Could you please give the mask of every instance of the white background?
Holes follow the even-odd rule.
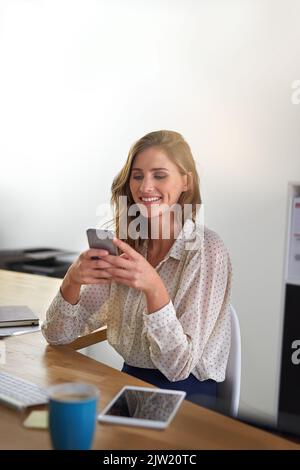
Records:
[[[0,248],[47,246],[81,250],[86,248],[85,229],[97,223],[96,210],[99,204],[109,202],[111,181],[124,162],[131,143],[149,131],[165,128],[180,131],[190,144],[198,164],[205,207],[205,223],[220,234],[231,252],[234,269],[233,303],[240,318],[243,348],[241,413],[259,415],[271,421],[276,413],[277,374],[281,339],[280,319],[287,189],[288,180],[300,180],[300,106],[291,103],[292,82],[300,77],[300,2],[296,0],[165,0],[33,1],[0,0]]]

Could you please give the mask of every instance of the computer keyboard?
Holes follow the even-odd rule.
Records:
[[[5,372],[1,371],[0,374],[0,402],[9,406],[19,409],[21,409],[29,406],[45,404],[48,402],[48,396],[46,391],[40,387],[32,383],[13,375],[9,374]]]

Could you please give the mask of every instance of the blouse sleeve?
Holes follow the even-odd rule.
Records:
[[[77,304],[73,305],[67,302],[59,291],[46,312],[46,319],[43,323],[42,328],[42,333],[48,342],[55,345],[62,344],[66,344],[71,342],[81,335],[87,334],[96,329],[106,324],[107,317],[105,308],[101,308],[109,297],[110,291],[110,285],[85,285],[81,287],[80,298]]]
[[[161,372],[171,381],[185,380],[195,369],[201,381],[210,378],[219,382],[224,380],[230,345],[230,298],[232,270],[229,255],[221,239],[212,231],[213,235],[204,241],[204,247],[193,255],[187,265],[182,277],[179,289],[174,300],[161,309],[151,314],[144,315],[144,326],[150,345],[150,353],[152,361]]]

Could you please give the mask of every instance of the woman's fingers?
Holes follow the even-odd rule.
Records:
[[[125,257],[119,256],[109,255],[105,257],[105,259],[109,264],[110,262],[110,266],[117,267],[124,269],[130,269],[132,266],[132,261],[124,258]]]
[[[100,249],[89,249],[82,253],[82,255],[81,255],[84,259],[89,260],[92,258],[98,258],[105,257],[110,253],[106,250]]]
[[[86,279],[105,279],[110,278],[113,276],[107,271],[109,270],[93,269],[88,269],[84,271],[83,276],[86,282]]]
[[[90,249],[78,255],[79,256],[71,266],[69,269],[69,277],[75,282],[81,284],[102,284],[111,283],[112,277],[110,273],[106,269],[112,265],[104,261],[104,259],[108,254],[108,250],[96,249]],[[97,260],[92,260],[91,257],[97,257]]]
[[[131,259],[135,260],[139,255],[136,250],[135,250],[126,243],[123,241],[117,238],[114,238],[113,241],[114,245],[121,249],[121,251],[128,255]]]
[[[108,267],[107,272],[111,274],[113,278],[118,277],[122,278],[123,279],[129,279],[132,277],[132,273],[131,272],[121,268],[109,268]]]
[[[113,266],[110,263],[103,260],[92,260],[91,263],[93,269],[105,269]],[[106,256],[105,259],[107,258]]]

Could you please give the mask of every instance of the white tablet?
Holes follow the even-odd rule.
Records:
[[[133,386],[125,386],[98,416],[98,420],[102,422],[163,429],[169,425],[186,394],[184,391],[169,390],[156,388],[148,388]]]

